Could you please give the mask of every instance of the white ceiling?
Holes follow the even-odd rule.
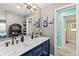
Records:
[[[5,11],[7,11],[15,13],[21,15],[28,15],[32,13],[31,10],[22,8],[18,9],[15,7],[19,4],[23,4],[21,3],[0,3],[0,10]],[[41,8],[52,6],[52,8],[54,8],[60,6],[66,5],[68,3],[38,3],[40,4],[36,4]]]
[[[18,4],[14,3],[0,3],[0,10],[5,11],[13,12],[14,13],[21,15],[27,15],[31,13],[31,10],[20,8],[19,10],[17,7]]]

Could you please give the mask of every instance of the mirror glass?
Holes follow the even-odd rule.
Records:
[[[6,33],[7,35],[6,28],[6,21],[4,20],[0,20],[0,41],[4,40],[5,37],[6,39]]]
[[[38,35],[38,34],[40,30],[39,27],[40,29],[40,24],[39,20],[40,14],[38,9],[33,12],[33,10],[26,8],[27,9],[24,8],[22,3],[4,3],[0,4],[0,19],[3,19],[1,20],[0,21],[0,41],[5,40],[7,40],[4,38],[11,38],[15,36],[18,37],[22,35],[22,34],[26,36],[31,36],[33,32],[34,33],[36,34],[34,35]],[[17,7],[18,5],[19,7],[20,8]]]

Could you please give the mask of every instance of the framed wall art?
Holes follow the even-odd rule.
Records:
[[[48,27],[48,17],[44,19],[46,20],[43,21],[43,27]]]

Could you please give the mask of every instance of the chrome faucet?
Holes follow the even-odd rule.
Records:
[[[7,48],[9,46],[10,42],[5,42]]]
[[[14,43],[14,38],[12,36],[12,46]]]
[[[24,36],[22,34],[21,41],[22,42],[24,42]]]

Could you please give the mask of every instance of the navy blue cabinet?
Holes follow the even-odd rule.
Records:
[[[31,49],[30,51],[26,52],[20,56],[32,56],[32,52],[33,53]]]
[[[20,56],[49,56],[50,54],[50,40],[48,40],[39,45],[35,47],[27,52],[26,52]]]
[[[42,54],[45,56],[49,56],[50,52],[50,41],[49,40],[45,42],[42,44]]]
[[[33,56],[40,56],[42,51],[42,49],[41,45],[39,45],[33,49]]]

